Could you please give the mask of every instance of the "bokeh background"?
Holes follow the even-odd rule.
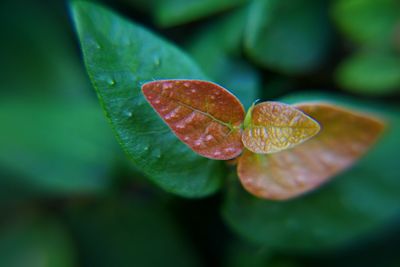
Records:
[[[85,69],[67,1],[2,0],[0,4],[0,158],[0,266],[63,266],[367,266],[400,266],[400,170],[398,163],[400,108],[400,2],[396,0],[226,0],[135,0],[97,1],[147,28],[188,52],[214,81],[235,90],[247,107],[255,99],[271,100],[305,92],[345,98],[385,113],[390,122],[390,133],[383,138],[380,148],[341,179],[356,177],[357,185],[350,182],[340,187],[348,190],[348,198],[340,202],[347,212],[339,211],[335,203],[323,189],[318,192],[324,201],[305,210],[302,200],[286,207],[259,201],[238,189],[236,177],[227,177],[225,187],[214,195],[200,199],[188,199],[168,194],[147,179],[122,152],[104,116]],[[333,242],[320,249],[308,233],[314,232]],[[304,217],[303,221],[290,220],[292,213]],[[264,221],[270,231],[260,232]],[[295,235],[284,235],[286,229],[294,230]],[[349,197],[359,188],[356,198]],[[334,227],[324,227],[328,220]],[[307,216],[315,217],[307,224]]]

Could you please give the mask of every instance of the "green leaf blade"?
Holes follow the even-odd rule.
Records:
[[[309,0],[294,1],[270,0],[253,1],[251,8],[245,35],[245,49],[248,56],[254,61],[264,67],[287,74],[299,74],[314,71],[323,63],[330,48],[330,42],[332,38],[332,33],[327,14],[327,7],[325,1]]]
[[[392,94],[396,92],[400,86],[400,58],[397,54],[389,52],[377,52],[361,51],[346,59],[339,65],[336,74],[336,80],[339,85],[345,89],[357,93],[367,95],[378,95]]]
[[[219,186],[219,177],[222,173],[220,163],[211,161],[198,156],[178,140],[152,109],[143,97],[140,88],[143,83],[156,79],[177,79],[181,78],[200,79],[205,78],[197,66],[183,53],[173,46],[142,28],[97,5],[79,1],[73,3],[72,8],[73,14],[81,44],[87,69],[104,110],[120,144],[133,161],[138,169],[142,171],[156,183],[168,191],[187,197],[197,197],[207,195],[215,191]]]

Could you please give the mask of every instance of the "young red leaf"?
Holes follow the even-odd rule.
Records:
[[[243,151],[243,145],[241,139],[241,127],[244,117],[244,108],[238,99],[227,90],[211,82],[196,80],[160,80],[147,83],[142,86],[142,90],[146,99],[177,136],[182,141],[199,154],[207,158],[223,160],[231,159],[236,157]]]
[[[356,113],[333,105],[320,103],[296,104],[298,109],[316,119],[321,125],[322,129],[316,137],[292,149],[272,154],[256,154],[246,150],[239,159],[238,166],[238,174],[241,182],[247,191],[259,197],[269,199],[287,199],[297,196],[318,186],[334,175],[348,167],[358,159],[373,144],[384,129],[384,125],[382,121],[366,115]]]
[[[247,112],[245,124],[245,130],[243,131],[242,140],[246,148],[255,153],[260,153],[262,154],[278,152],[285,149],[291,148],[309,139],[314,136],[319,132],[320,128],[319,124],[301,111],[289,105],[277,102],[265,102],[258,104]]]

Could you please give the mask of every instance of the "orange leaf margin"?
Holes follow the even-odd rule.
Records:
[[[374,143],[383,131],[384,125],[381,120],[326,103],[302,103],[294,106],[318,121],[323,128],[317,136],[302,144],[291,149],[272,154],[256,154],[246,149],[239,159],[237,169],[240,180],[245,189],[252,194],[261,198],[279,200],[289,199],[298,196],[315,188],[325,182],[331,177],[347,168],[366,152],[370,146]]]

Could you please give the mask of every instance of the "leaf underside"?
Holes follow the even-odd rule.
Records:
[[[196,80],[163,80],[146,83],[142,87],[143,94],[152,106],[177,136],[182,141],[199,154],[205,157],[213,159],[225,160],[235,158],[242,152],[243,148],[241,140],[241,126],[244,116],[244,110],[242,105],[236,97],[223,88],[211,82]]]
[[[305,141],[314,136],[319,132],[320,128],[319,124],[301,111],[289,105],[277,102],[265,102],[258,104],[251,109],[250,120],[243,133],[242,140],[246,148],[255,153],[262,153],[260,154],[272,153],[291,148]]]
[[[314,138],[290,150],[283,151],[279,153],[265,155],[255,154],[247,149],[239,159],[238,166],[238,174],[241,182],[247,191],[259,197],[269,199],[288,199],[299,195],[315,188],[356,161],[373,144],[384,129],[383,122],[369,116],[360,114],[328,104],[320,103],[306,103],[296,105],[296,107],[317,120],[322,126],[321,132]]]

